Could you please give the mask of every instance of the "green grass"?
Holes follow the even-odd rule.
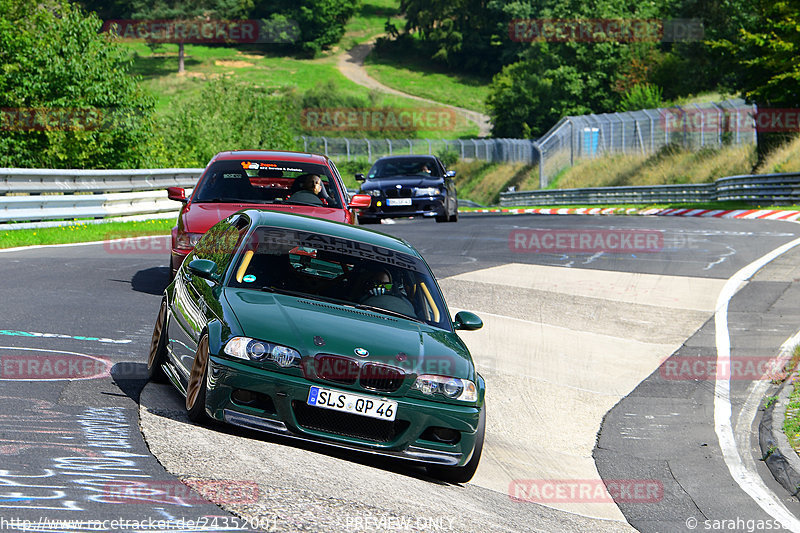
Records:
[[[199,92],[207,81],[223,76],[235,82],[275,91],[291,90],[306,91],[325,81],[330,81],[344,94],[369,100],[371,91],[350,81],[339,72],[336,66],[337,57],[332,55],[313,59],[301,59],[219,46],[185,45],[185,60],[186,72],[179,75],[177,71],[177,44],[165,44],[153,51],[143,42],[126,42],[134,56],[133,72],[143,77],[143,85],[156,99],[156,113],[162,113],[177,105],[191,94]],[[440,130],[421,130],[416,132],[417,138],[460,138],[477,136],[478,127],[471,123],[459,123],[454,129]],[[408,109],[419,109],[419,102],[405,97],[381,94],[376,105]],[[364,136],[354,132],[351,136]]]
[[[175,224],[175,220],[171,218],[142,221],[114,222],[92,224],[79,222],[74,225],[33,229],[4,230],[0,227],[0,248],[11,248],[21,246],[56,244],[100,241],[118,238],[154,235],[167,235]]]
[[[387,19],[394,23],[396,27],[401,28],[406,20],[400,15],[399,2],[395,0],[362,0],[355,16],[350,19],[345,28],[345,34],[341,42],[347,49],[370,40],[384,33]]]
[[[789,397],[789,403],[787,407],[783,424],[783,429],[792,447],[800,454],[800,380],[797,379],[797,373],[793,372],[789,375],[794,376],[792,385],[793,389]],[[795,370],[800,359],[800,346],[796,346],[793,357],[788,366],[789,369]]]
[[[452,105],[486,113],[485,101],[489,91],[489,84],[491,80],[465,74],[455,74],[438,67],[429,60],[425,60],[415,54],[394,50],[390,52],[381,52],[374,51],[366,58],[365,66],[369,75],[389,87],[417,96]]]

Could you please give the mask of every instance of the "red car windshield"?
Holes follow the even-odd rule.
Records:
[[[193,198],[193,202],[204,203],[214,202],[231,203],[298,204],[342,208],[340,196],[335,180],[332,179],[330,171],[326,166],[312,163],[279,161],[259,161],[242,159],[216,161],[207,170],[198,185]],[[315,188],[314,182],[320,183],[320,187]]]

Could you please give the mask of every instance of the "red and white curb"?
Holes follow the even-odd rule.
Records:
[[[732,210],[727,210],[656,208],[639,209],[635,208],[498,208],[494,209],[481,209],[469,212],[477,213],[526,214],[563,215],[631,215],[666,216],[703,217],[720,218],[751,219],[763,219],[797,221],[800,217],[800,211],[792,210],[756,209]]]

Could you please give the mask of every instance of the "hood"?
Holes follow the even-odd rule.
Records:
[[[378,362],[402,368],[409,374],[438,374],[475,380],[475,374],[470,354],[457,335],[425,324],[321,301],[245,289],[225,288],[225,297],[236,316],[245,336],[289,346],[299,351],[304,358],[321,353],[341,355],[368,362]],[[366,349],[370,354],[365,357],[357,357],[354,351],[358,348]],[[318,347],[313,340],[321,336],[325,344]]]
[[[293,205],[265,204],[261,203],[252,204],[243,203],[188,203],[182,214],[184,231],[195,233],[204,233],[213,225],[237,211],[244,209],[266,209],[272,211],[307,215],[338,222],[346,222],[345,210],[340,208]]]
[[[371,179],[365,182],[362,189],[367,190],[382,189],[391,188],[400,185],[404,188],[421,187],[442,187],[444,183],[444,178],[428,177],[422,177],[417,174],[412,176],[395,176],[387,178],[377,179]]]

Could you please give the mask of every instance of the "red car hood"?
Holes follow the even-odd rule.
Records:
[[[181,214],[183,221],[184,230],[193,233],[204,233],[215,224],[233,213],[242,209],[267,209],[274,211],[312,216],[338,222],[346,222],[344,209],[339,208],[293,205],[266,204],[260,203],[252,204],[244,203],[189,203]]]

